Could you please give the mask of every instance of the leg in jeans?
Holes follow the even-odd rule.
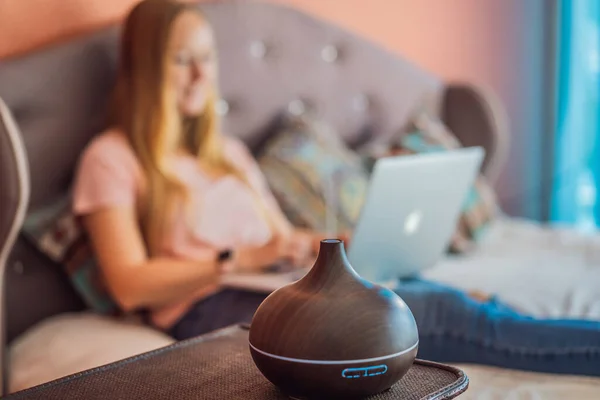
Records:
[[[266,295],[238,290],[226,289],[197,303],[170,329],[169,334],[177,340],[182,340],[204,334],[231,325],[241,323],[250,323],[257,308],[266,297]]]
[[[435,283],[417,279],[400,282],[396,291],[412,310],[418,325],[420,341],[418,357],[434,361],[452,363],[474,363],[491,365],[508,368],[543,372],[600,376],[600,322],[581,320],[542,320],[522,315],[495,301],[482,303],[469,298],[466,293]]]

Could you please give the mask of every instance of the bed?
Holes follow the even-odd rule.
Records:
[[[499,299],[520,312],[541,318],[570,318],[600,321],[600,235],[585,235],[570,227],[552,226],[521,219],[504,217],[494,223],[488,235],[475,252],[468,256],[446,258],[424,274],[427,278],[466,290],[474,290],[497,295]],[[458,365],[470,378],[470,388],[461,398],[474,399],[597,399],[600,395],[600,378],[594,378],[536,373],[475,365]]]

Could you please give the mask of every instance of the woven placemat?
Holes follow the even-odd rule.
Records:
[[[157,350],[63,378],[10,395],[5,399],[44,399],[48,400],[83,399],[143,400],[156,399],[220,399],[269,400],[289,398],[263,377],[252,361],[248,347],[248,327],[236,325],[196,338],[180,342]],[[368,398],[372,400],[397,399],[450,399],[465,391],[468,385],[468,379],[462,371],[444,365],[417,360],[406,375],[388,391]]]

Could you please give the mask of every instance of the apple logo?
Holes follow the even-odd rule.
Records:
[[[411,235],[415,233],[418,229],[422,218],[422,214],[419,210],[415,210],[409,214],[405,220],[404,225],[404,230],[406,234],[410,236]]]

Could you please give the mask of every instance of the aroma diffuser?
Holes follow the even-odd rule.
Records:
[[[264,300],[254,315],[249,332],[249,347],[255,364],[264,376],[288,395],[295,397],[320,398],[355,398],[376,394],[389,388],[407,372],[416,357],[418,346],[418,333],[413,315],[402,299],[391,290],[373,284],[361,278],[353,269],[347,259],[343,242],[339,240],[328,239],[321,242],[318,257],[313,267],[301,280],[276,290]]]

